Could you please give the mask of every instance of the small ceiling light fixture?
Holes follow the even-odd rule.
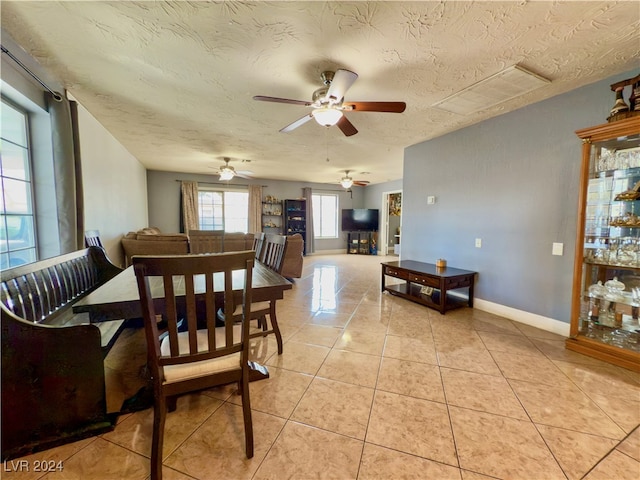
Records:
[[[340,182],[342,187],[346,189],[349,189],[353,184],[353,179],[347,175],[348,176],[343,177]]]
[[[230,180],[235,176],[235,172],[232,167],[226,166],[225,166],[220,169],[220,175],[219,179],[222,181],[226,181]]]
[[[314,110],[312,114],[317,123],[323,126],[333,126],[341,119],[343,115],[342,111],[332,108],[322,107]]]

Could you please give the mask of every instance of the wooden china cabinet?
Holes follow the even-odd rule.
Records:
[[[570,337],[565,343],[568,349],[640,372],[640,326],[639,322],[640,300],[640,115],[614,122],[580,130],[576,133],[583,141],[581,175]]]

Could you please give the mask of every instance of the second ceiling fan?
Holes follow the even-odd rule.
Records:
[[[341,178],[340,183],[342,187],[346,189],[350,189],[353,185],[362,187],[366,186],[370,183],[369,181],[359,180],[354,180],[350,175],[349,177],[350,170],[345,170],[345,176]]]
[[[329,127],[335,125],[347,136],[351,136],[359,132],[343,113],[348,111],[363,112],[377,112],[402,113],[406,107],[405,102],[344,102],[344,95],[358,77],[356,73],[339,68],[336,72],[326,71],[320,75],[325,86],[318,89],[313,93],[311,102],[306,101],[264,96],[253,96],[254,100],[297,105],[313,108],[312,112],[281,129],[280,132],[289,132],[309,121],[313,118],[321,125]]]

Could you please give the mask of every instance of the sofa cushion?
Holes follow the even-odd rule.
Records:
[[[157,227],[145,227],[137,232],[137,233],[141,233],[148,234],[157,235],[162,233],[160,229]]]
[[[137,240],[152,241],[160,241],[165,242],[170,241],[183,242],[188,241],[188,236],[185,234],[175,233],[177,234],[155,234],[139,233],[135,236]]]

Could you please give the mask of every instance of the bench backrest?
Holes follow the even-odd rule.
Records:
[[[0,275],[0,299],[5,308],[16,316],[33,323],[40,323],[55,317],[70,306],[74,300],[86,294],[119,273],[121,269],[112,264],[107,258],[103,249],[93,246],[86,249],[2,271]]]

